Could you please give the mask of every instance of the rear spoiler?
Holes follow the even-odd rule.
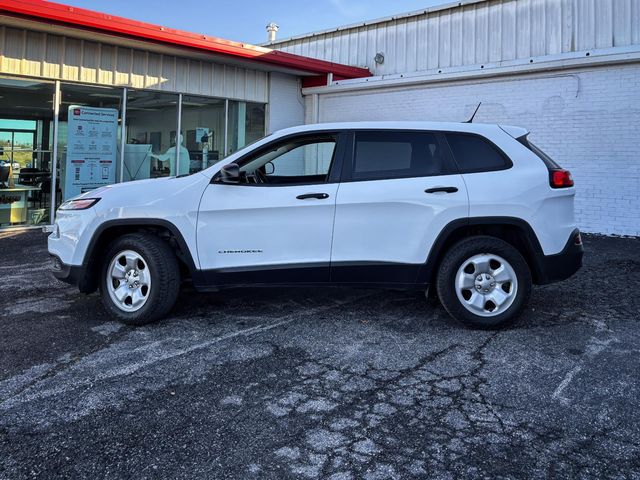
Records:
[[[508,125],[499,125],[500,128],[515,139],[519,140],[520,139],[526,137],[530,133],[527,129],[520,127]]]

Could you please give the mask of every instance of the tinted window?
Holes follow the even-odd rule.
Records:
[[[450,146],[456,162],[462,173],[504,169],[511,165],[505,157],[495,146],[481,136],[469,134],[453,133],[447,133],[446,137]]]
[[[255,182],[257,174],[261,184],[303,184],[322,183],[326,181],[336,148],[336,138],[332,135],[316,137],[297,138],[281,142],[268,147],[259,154],[241,162],[240,169],[241,175],[248,180],[248,185]]]
[[[352,180],[367,180],[393,178],[414,177],[438,175],[449,173],[446,153],[440,144],[435,134],[424,132],[355,132],[355,146],[351,176]]]
[[[529,141],[527,137],[523,137],[518,139],[522,144],[534,153],[544,162],[548,169],[557,169],[561,168],[553,159],[538,147]]]

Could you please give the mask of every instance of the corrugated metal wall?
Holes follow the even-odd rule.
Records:
[[[135,49],[4,26],[0,26],[0,73],[117,86],[185,93],[266,103],[268,99],[268,73],[244,68],[156,53]]]
[[[392,74],[489,63],[572,52],[640,44],[640,0],[487,0],[445,9],[391,19],[369,25],[349,27],[270,45],[274,48],[301,55],[358,66],[366,66],[376,75]],[[376,64],[373,59],[377,52],[384,52],[385,60],[382,65]]]

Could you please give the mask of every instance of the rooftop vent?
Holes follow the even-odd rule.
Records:
[[[276,23],[272,22],[270,22],[266,27],[266,28],[268,35],[268,43],[272,43],[276,41],[276,34],[279,28],[279,27]]]

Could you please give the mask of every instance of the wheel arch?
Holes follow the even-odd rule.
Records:
[[[531,225],[522,219],[511,217],[497,217],[476,217],[455,220],[446,225],[436,239],[428,255],[427,260],[420,270],[418,276],[418,283],[434,284],[435,277],[443,257],[450,247],[462,239],[477,235],[485,235],[499,238],[509,243],[521,253],[529,266],[535,284],[543,280],[541,259],[544,255],[538,239]]]
[[[97,290],[99,283],[98,272],[102,263],[101,258],[110,243],[119,236],[131,233],[143,232],[155,234],[169,243],[175,253],[180,265],[181,273],[191,275],[195,273],[197,269],[191,252],[180,230],[172,223],[166,220],[158,219],[117,219],[103,222],[93,234],[86,250],[82,265],[82,271],[78,279],[78,288],[83,293],[91,293]]]

